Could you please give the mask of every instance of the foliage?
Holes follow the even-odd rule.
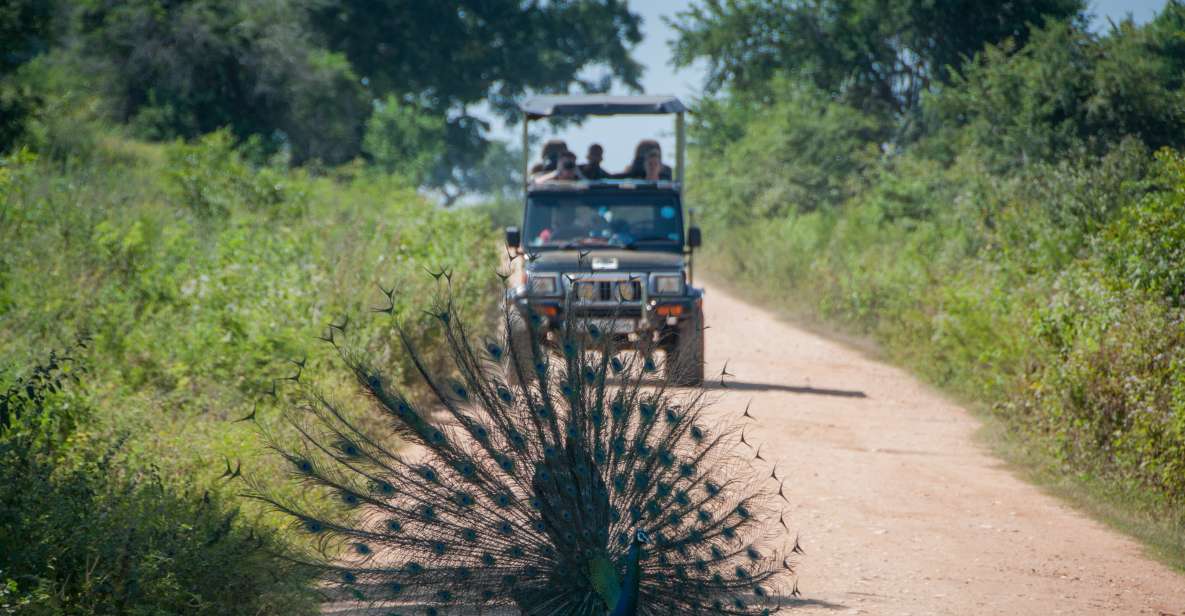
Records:
[[[1153,148],[1185,145],[1181,137],[1185,128],[1185,95],[1179,75],[1185,55],[1175,49],[1176,38],[1164,33],[1185,26],[1185,5],[1171,4],[1153,23],[1141,29],[1126,21],[1109,36],[1101,37],[1060,22],[1034,31],[1031,42],[1019,51],[1011,43],[989,47],[932,98],[926,108],[927,124],[944,139],[977,148],[997,159],[999,164],[1015,166],[1034,161],[1053,161],[1084,147],[1099,155],[1130,135]]]
[[[102,446],[81,430],[84,400],[69,383],[78,383],[78,365],[72,356],[82,348],[63,355],[54,354],[10,386],[1,398],[6,421],[0,429],[0,604],[2,614],[78,614],[141,613],[164,614],[217,613],[224,614],[313,613],[307,573],[288,565],[276,554],[283,549],[272,534],[240,519],[237,511],[216,494],[176,494],[149,467],[133,472],[118,454],[118,445]]]
[[[70,383],[79,384],[79,374],[85,372],[85,368],[80,366],[74,354],[86,348],[86,339],[80,339],[73,348],[62,354],[52,349],[45,361],[32,367],[28,374],[17,377],[0,396],[0,439],[26,448],[34,448],[51,451],[63,443],[75,431],[85,418],[85,409],[72,408],[70,404],[61,404],[56,397],[63,392]]]
[[[1140,27],[1126,20],[1101,35],[1084,30],[1081,19],[1050,20],[1023,38],[990,44],[923,93],[916,113],[893,119],[850,106],[850,86],[821,88],[809,66],[788,77],[760,75],[755,85],[718,71],[731,88],[701,104],[706,116],[693,126],[694,162],[690,199],[705,210],[713,241],[701,262],[762,297],[878,340],[892,358],[1001,417],[1016,439],[1058,474],[1106,482],[1116,500],[1173,528],[1185,528],[1184,458],[1185,278],[1185,163],[1181,156],[1184,4],[1171,1],[1157,18]],[[738,25],[700,20],[703,31],[683,41],[698,46],[700,34],[737,43]],[[792,26],[774,20],[765,39],[796,45]],[[774,3],[729,3],[730,15],[750,14]],[[807,5],[792,4],[791,22],[808,14]],[[844,41],[825,46],[842,58]],[[741,54],[739,60],[774,57]]]
[[[837,209],[754,218],[749,223],[711,229],[717,240],[706,262],[747,286],[767,288],[767,299],[794,303],[881,341],[892,356],[937,383],[992,407],[1066,464],[1138,486],[1175,512],[1185,506],[1185,485],[1178,480],[1185,435],[1177,424],[1183,412],[1181,346],[1185,314],[1177,303],[1181,266],[1179,226],[1183,181],[1179,157],[1162,154],[1159,166],[1148,166],[1146,149],[1119,148],[1105,159],[1037,166],[1013,177],[999,175],[967,153],[952,167],[908,155],[880,168],[863,189]]]
[[[306,360],[309,370],[322,366],[326,359],[314,337],[340,315],[361,313],[382,303],[377,284],[398,286],[406,297],[425,296],[433,281],[424,270],[450,265],[457,269],[457,292],[472,316],[485,310],[498,253],[485,218],[473,211],[445,212],[422,200],[409,186],[391,178],[344,167],[328,177],[249,163],[252,153],[231,148],[229,134],[217,133],[199,142],[150,146],[103,136],[87,158],[48,162],[27,154],[9,158],[0,172],[0,338],[5,341],[2,361],[15,366],[88,332],[95,362],[86,401],[96,410],[88,429],[100,435],[130,434],[123,451],[141,464],[157,464],[164,483],[181,491],[209,482],[224,470],[224,458],[239,461],[264,482],[282,471],[255,458],[260,446],[251,422],[228,422],[251,414],[257,403],[261,422],[268,416],[273,380],[293,375],[291,361]],[[351,334],[399,379],[409,371],[406,357],[394,351],[391,330],[371,323],[350,327]],[[414,309],[401,300],[395,314],[404,316]]]
[[[487,140],[488,124],[468,111],[471,106],[488,101],[493,111],[512,121],[515,100],[528,91],[605,91],[616,79],[636,88],[642,69],[628,53],[641,39],[638,16],[617,0],[566,0],[562,2],[524,3],[513,0],[454,3],[334,0],[312,3],[264,0],[129,1],[87,0],[76,6],[54,5],[71,28],[61,53],[82,58],[85,73],[98,74],[112,117],[131,126],[137,136],[153,139],[194,138],[228,126],[240,142],[256,136],[265,150],[285,152],[295,164],[317,161],[332,165],[349,161],[364,152],[385,167],[410,165],[406,174],[454,196],[482,187],[468,172],[503,150]],[[416,137],[415,142],[399,143],[402,136]]]
[[[462,166],[450,169],[446,166],[438,166],[431,184],[439,188],[445,198],[445,205],[451,205],[465,195],[479,195],[498,200],[514,200],[521,199],[523,182],[523,160],[521,148],[511,146],[504,141],[492,140],[487,143],[482,158],[470,165]],[[447,178],[441,176],[442,170],[447,172]]]
[[[1185,160],[1179,154],[1166,150],[1158,154],[1158,176],[1163,188],[1126,209],[1106,231],[1103,257],[1109,266],[1110,272],[1120,283],[1121,288],[1131,288],[1165,298],[1179,305],[1185,305]]]
[[[1003,2],[910,0],[887,3],[876,0],[743,0],[737,1],[705,0],[680,13],[673,24],[678,34],[674,47],[676,63],[686,66],[700,57],[709,63],[709,88],[729,86],[741,93],[761,92],[776,74],[788,74],[807,81],[865,112],[901,114],[915,109],[922,95],[932,84],[944,82],[966,60],[988,44],[1011,40],[1023,45],[1031,25],[1078,15],[1084,8],[1082,0],[1045,0],[1022,2]]]
[[[52,3],[40,0],[11,0],[0,7],[0,78],[47,49],[52,41]]]
[[[290,147],[295,162],[316,158],[332,164],[350,159],[358,152],[358,129],[367,113],[363,90],[348,63],[313,46],[297,6],[286,2],[207,0],[162,3],[156,0],[117,2],[93,0],[83,4],[77,18],[83,49],[106,75],[107,92],[116,119],[130,123],[140,135],[153,138],[190,138],[228,126],[242,139],[254,134],[279,141],[272,145]]]
[[[409,177],[421,178],[430,187],[441,191],[449,205],[465,194],[500,189],[512,181],[506,174],[517,170],[518,162],[508,166],[502,160],[507,148],[486,138],[487,123],[469,113],[470,106],[481,103],[510,122],[517,121],[517,99],[531,91],[606,91],[616,79],[636,89],[643,68],[629,56],[629,48],[641,41],[638,16],[617,0],[566,0],[562,2],[528,3],[511,0],[429,3],[404,0],[363,1],[337,0],[314,8],[311,20],[329,48],[343,52],[383,104],[377,106],[365,147],[367,154],[389,169],[393,153],[416,169]],[[443,139],[443,150],[425,176],[418,169],[440,145]],[[394,143],[395,135],[414,137],[414,142]],[[397,114],[407,115],[400,129],[394,125]],[[432,135],[424,131],[432,124],[443,129]],[[391,36],[412,31],[416,36]],[[492,182],[487,169],[497,174]],[[399,152],[416,152],[412,158]]]
[[[773,101],[762,114],[743,124],[727,148],[709,155],[706,148],[697,150],[696,162],[706,162],[698,180],[706,214],[730,223],[779,216],[790,210],[807,211],[838,204],[851,194],[862,171],[880,157],[875,137],[883,131],[875,120],[844,104],[830,101],[826,95],[808,85],[780,79],[769,85]],[[727,143],[730,137],[711,134],[729,131],[727,113],[720,105],[706,105],[696,117],[697,143]]]
[[[37,94],[24,84],[8,78],[16,69],[46,50],[53,41],[52,14],[52,4],[44,0],[12,0],[0,5],[0,153],[6,151],[23,133],[26,119],[37,106]]]
[[[603,91],[615,77],[636,88],[643,67],[629,57],[629,47],[641,41],[638,16],[618,0],[567,0],[543,3],[514,0],[466,0],[442,3],[407,0],[335,0],[322,3],[313,10],[312,23],[324,36],[330,49],[343,52],[360,75],[366,76],[376,93],[423,97],[437,114],[460,110],[482,101],[513,118],[517,98],[529,91],[564,90],[572,85],[587,91]],[[581,76],[586,68],[600,68],[599,79]]]
[[[198,218],[210,220],[225,220],[237,206],[271,219],[284,220],[298,217],[308,210],[308,190],[299,173],[289,173],[273,168],[253,168],[234,146],[231,135],[225,130],[206,135],[192,144],[178,142],[167,150],[164,175],[169,196],[176,202],[189,208]]]
[[[367,122],[362,150],[377,167],[389,173],[397,173],[414,181],[417,185],[425,182],[429,174],[439,164],[445,149],[445,119],[415,106],[402,103],[393,95],[378,104]]]

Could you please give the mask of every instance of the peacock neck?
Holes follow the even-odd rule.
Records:
[[[627,552],[626,573],[618,600],[615,607],[611,612],[611,616],[635,616],[637,612],[640,582],[640,545],[634,541]]]

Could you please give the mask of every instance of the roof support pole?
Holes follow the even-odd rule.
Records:
[[[528,114],[524,113],[522,121],[522,159],[523,183],[525,187],[530,184],[530,156],[528,147],[529,145],[529,123],[530,119]]]
[[[676,173],[675,180],[682,186],[684,181],[685,167],[685,129],[684,112],[678,112],[676,115]]]

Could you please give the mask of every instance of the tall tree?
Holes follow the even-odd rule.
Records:
[[[1052,162],[1082,148],[1099,156],[1126,139],[1135,137],[1149,148],[1185,147],[1185,50],[1180,34],[1185,27],[1185,4],[1171,1],[1160,15],[1143,27],[1124,20],[1104,36],[1062,23],[1052,23],[1034,31],[1028,44],[1019,50],[1009,44],[989,47],[926,101],[924,119],[928,133],[958,138],[973,145],[990,160],[1003,166],[1016,166],[1035,161]]]
[[[36,105],[36,97],[23,86],[6,79],[11,73],[37,55],[47,50],[52,40],[52,14],[53,4],[48,0],[6,0],[0,4],[0,152],[5,151],[24,130],[25,118]]]
[[[623,0],[460,0],[427,3],[421,0],[328,0],[313,12],[312,22],[329,48],[343,52],[377,97],[396,96],[404,105],[438,117],[446,147],[426,178],[427,184],[440,190],[450,202],[466,192],[485,190],[487,173],[476,171],[503,154],[486,139],[487,123],[471,113],[471,107],[482,102],[509,121],[516,121],[516,102],[527,92],[606,91],[615,79],[635,89],[643,69],[630,55],[630,49],[641,40],[640,19]]]
[[[381,95],[392,92],[407,95],[438,111],[463,112],[466,106],[486,100],[497,111],[511,112],[518,97],[529,90],[565,91],[572,86],[591,91],[606,89],[614,77],[636,88],[643,68],[630,57],[629,48],[641,41],[640,18],[621,0],[455,0],[447,2],[424,2],[420,0],[330,0],[313,12],[312,24],[324,35],[328,48],[344,52],[358,73]],[[602,69],[598,75],[584,74],[591,66]]]
[[[370,109],[360,84],[345,60],[317,47],[307,32],[303,10],[296,2],[257,0],[90,0],[82,4],[78,19],[83,48],[105,74],[114,114],[152,138],[192,137],[228,126],[239,136],[261,135],[276,145],[289,147],[296,162],[317,158],[333,164],[356,156],[361,138],[361,126]]]
[[[674,44],[675,61],[683,66],[703,57],[709,64],[709,86],[729,86],[742,91],[758,91],[776,73],[790,73],[810,80],[823,91],[844,96],[847,102],[864,110],[900,114],[916,108],[921,94],[934,83],[946,81],[957,68],[986,45],[1013,38],[1019,46],[1027,39],[1030,27],[1048,20],[1079,17],[1084,9],[1083,0],[940,0],[700,0],[672,22],[679,35]]]
[[[604,91],[616,80],[636,88],[643,68],[630,57],[630,49],[641,40],[640,19],[622,0],[456,0],[442,3],[413,0],[80,0],[78,15],[83,48],[104,70],[116,116],[151,137],[190,137],[229,125],[240,138],[257,134],[291,149],[295,162],[316,158],[333,164],[364,153],[365,124],[372,111],[392,101],[415,117],[433,117],[445,146],[425,180],[451,194],[469,188],[470,169],[487,158],[487,123],[471,111],[480,102],[507,118],[513,118],[514,103],[527,91]]]

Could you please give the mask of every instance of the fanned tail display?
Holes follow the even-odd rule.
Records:
[[[703,389],[676,389],[660,378],[649,353],[616,353],[595,325],[569,321],[561,331],[545,335],[534,318],[523,321],[508,308],[497,336],[472,336],[447,296],[430,318],[443,334],[449,366],[436,371],[403,326],[396,329],[424,387],[403,390],[361,354],[333,343],[392,433],[378,436],[372,419],[364,427],[332,399],[303,384],[304,403],[287,413],[300,435],[299,443],[274,443],[302,485],[329,498],[285,499],[259,489],[254,495],[292,517],[311,541],[307,559],[324,569],[326,581],[356,599],[384,607],[390,614],[443,614],[508,605],[530,615],[607,615],[766,614],[776,611],[793,571],[776,526],[765,520],[785,521],[777,506],[781,486],[739,444],[740,427],[711,413]]]

